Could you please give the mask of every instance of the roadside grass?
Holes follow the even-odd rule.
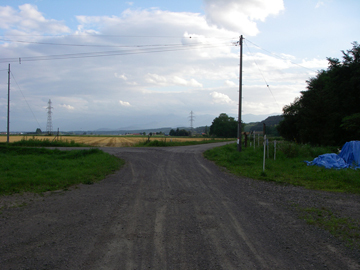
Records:
[[[351,218],[346,217],[346,218],[341,217],[330,210],[323,207],[319,209],[314,207],[308,208],[301,208],[297,208],[300,212],[300,218],[305,220],[308,224],[317,226],[328,231],[333,235],[341,239],[346,242],[349,247],[360,248],[360,226],[359,222]]]
[[[102,179],[107,175],[119,169],[124,163],[124,161],[102,151],[97,149],[82,150],[62,151],[57,149],[53,150],[42,148],[32,148],[13,146],[8,146],[0,145],[0,195],[9,195],[14,193],[31,192],[39,193],[54,190],[65,189],[73,185],[80,184],[91,184]]]
[[[201,144],[205,144],[223,142],[228,141],[232,141],[235,139],[204,139],[200,141],[190,141],[192,140],[186,141],[171,141],[171,139],[168,139],[164,138],[160,140],[154,139],[156,140],[149,140],[151,141],[145,140],[141,141],[133,145],[135,147],[162,147],[181,146],[196,145]]]
[[[281,184],[290,184],[298,186],[302,186],[309,189],[337,192],[342,192],[360,194],[360,170],[346,169],[339,170],[333,169],[326,169],[322,167],[314,166],[307,166],[304,160],[310,161],[321,154],[338,152],[337,148],[315,147],[284,142],[279,145],[277,152],[276,159],[274,161],[274,150],[270,151],[270,158],[266,158],[266,166],[263,173],[263,147],[254,148],[250,147],[242,149],[242,152],[237,152],[237,144],[229,144],[224,146],[211,149],[204,152],[204,156],[208,159],[214,161],[218,165],[224,167],[230,172],[239,176],[243,176],[258,180],[271,181]],[[301,219],[305,220],[308,224],[317,226],[329,232],[343,241],[352,248],[360,248],[360,226],[359,221],[349,217],[344,217],[324,207],[318,208],[313,207],[309,208],[305,208],[295,205]]]
[[[88,146],[88,145],[80,143],[76,143],[75,141],[71,140],[72,141],[64,140],[66,141],[60,140],[54,140],[50,141],[49,139],[42,139],[34,138],[26,139],[28,138],[23,138],[19,141],[13,142],[8,144],[8,146],[12,146],[31,147],[79,147]],[[1,143],[0,145],[4,145],[6,143]]]
[[[337,152],[337,148],[316,147],[312,147],[308,145],[301,145],[283,142],[277,146],[276,160],[274,160],[274,151],[272,148],[266,162],[265,171],[263,171],[263,147],[258,147],[254,149],[253,147],[242,148],[242,152],[237,152],[237,144],[229,144],[224,146],[211,149],[204,152],[204,156],[208,159],[225,168],[236,175],[262,180],[275,182],[283,184],[290,184],[304,187],[310,189],[339,192],[347,192],[360,194],[360,170],[346,169],[341,170],[327,169],[316,166],[306,166],[305,160],[312,160],[319,155],[326,153]]]

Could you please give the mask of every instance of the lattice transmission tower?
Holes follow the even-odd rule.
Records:
[[[194,121],[195,117],[193,111],[191,111],[190,114],[189,118],[190,124],[191,133],[193,133],[193,123],[195,120]]]
[[[52,134],[52,111],[53,107],[52,106],[51,107],[52,103],[50,98],[48,102],[47,113],[47,123],[46,130],[49,135]]]

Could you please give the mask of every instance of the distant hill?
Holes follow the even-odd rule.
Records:
[[[279,115],[275,116],[271,116],[260,122],[253,122],[245,125],[245,132],[250,132],[252,131],[259,132],[263,131],[263,123],[265,123],[267,130],[267,134],[273,133],[277,133],[276,126],[283,120],[283,116]],[[273,134],[276,135],[278,134]]]
[[[147,134],[151,132],[154,133],[158,133],[162,132],[164,134],[169,134],[171,129],[177,130],[177,128],[182,129],[189,131],[192,128],[183,126],[174,127],[152,128],[154,129],[148,128],[142,128],[144,129],[128,126],[127,128],[119,129],[111,130],[113,129],[103,128],[101,129],[84,131],[84,130],[80,131],[62,132],[64,134],[76,134],[80,135],[84,134],[91,135],[114,135],[137,134],[143,134],[144,132]],[[263,130],[263,123],[266,123],[267,129],[271,129],[276,130],[275,126],[276,127],[283,118],[280,114],[275,116],[268,116],[265,120],[258,122],[254,122],[246,123],[245,130],[247,132],[255,131],[259,132]],[[193,128],[193,134],[197,134],[208,133],[210,129],[211,124],[207,126],[201,126]],[[271,134],[268,131],[267,134]]]

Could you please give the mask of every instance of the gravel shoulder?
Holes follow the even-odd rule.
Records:
[[[122,169],[102,181],[92,185],[82,185],[66,191],[53,192],[38,196],[30,194],[12,197],[0,196],[1,213],[0,218],[0,269],[6,269],[360,269],[360,252],[356,249],[351,249],[327,232],[308,224],[300,218],[296,207],[323,207],[360,221],[360,196],[307,190],[299,187],[286,186],[233,176],[202,157],[202,151],[224,143],[216,144],[166,148],[100,148],[105,151],[124,159],[127,163]]]

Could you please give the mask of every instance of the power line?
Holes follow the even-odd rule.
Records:
[[[275,101],[278,106],[279,107],[280,107],[275,98],[275,97],[272,92],[269,85],[266,80],[257,63],[255,59],[253,59],[254,62],[258,69],[260,73],[263,78],[266,85],[269,90]],[[246,39],[245,42],[246,46],[250,53],[251,53],[250,49],[247,44]]]
[[[63,35],[42,35],[26,34],[16,35],[6,34],[6,36],[10,37],[14,36],[15,37],[89,37],[106,37],[127,38],[178,38],[185,38],[187,37],[177,35],[172,36],[168,35],[119,35],[99,34],[83,34]],[[201,38],[222,39],[231,39],[233,40],[238,38],[235,36],[230,37],[228,36],[220,36],[216,37],[214,36],[208,37],[210,36],[204,37],[206,36],[194,36],[190,34],[189,33],[189,38]]]
[[[79,44],[59,43],[41,42],[17,40],[5,39],[0,39],[0,41],[5,41],[19,43],[33,44],[40,45],[45,45],[64,46],[83,47],[125,47],[123,48],[132,47],[153,47],[172,46],[178,46],[183,44],[163,44],[143,45],[106,45],[92,44],[94,45],[88,44]]]
[[[11,74],[14,80],[20,91],[20,92],[22,95],[25,101],[31,112],[39,127],[41,130],[41,127],[31,108],[24,95],[21,89],[14,76],[12,72],[11,73]]]
[[[316,71],[309,68],[303,66],[290,60],[278,55],[277,54],[264,49],[263,48],[248,40],[247,41],[249,42],[260,49],[271,54],[276,57],[283,60],[286,60],[292,63],[293,64],[305,69],[309,70],[313,72],[317,72]]]
[[[139,50],[125,50],[96,52],[84,53],[69,54],[55,55],[50,55],[30,57],[5,58],[0,58],[0,63],[9,62],[15,62],[22,61],[20,62],[30,61],[53,60],[67,59],[82,58],[97,57],[114,56],[135,54],[154,53],[168,52],[185,50],[198,49],[206,49],[227,46],[232,46],[231,44],[225,45],[227,44],[215,45],[209,44],[200,46],[197,44],[195,45],[180,45],[178,45],[182,47],[164,48],[154,48]]]

